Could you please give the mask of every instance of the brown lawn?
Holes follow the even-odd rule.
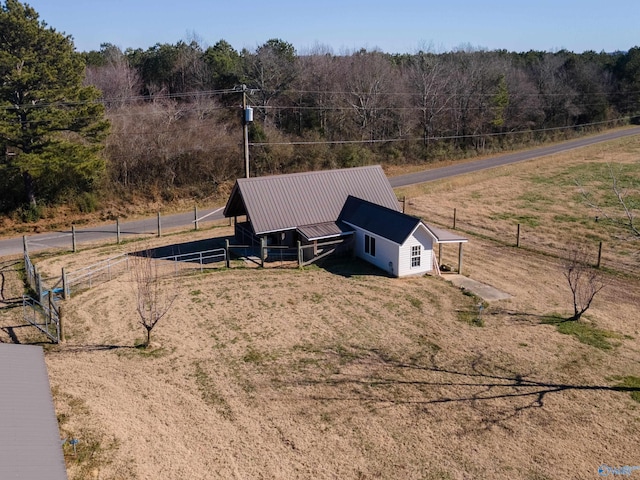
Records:
[[[165,279],[166,287],[180,294],[167,317],[154,329],[152,346],[146,351],[132,347],[145,336],[137,321],[131,277],[127,273],[101,286],[80,293],[65,303],[67,343],[48,347],[46,357],[62,434],[80,439],[76,456],[66,447],[70,478],[131,479],[251,479],[255,478],[364,479],[535,479],[596,478],[599,465],[640,465],[640,406],[628,392],[611,389],[625,376],[640,377],[640,278],[605,272],[610,285],[597,296],[583,323],[607,333],[608,350],[585,344],[545,323],[546,316],[571,314],[569,293],[558,258],[473,236],[465,249],[465,274],[512,294],[513,298],[491,304],[482,315],[483,326],[475,326],[478,299],[464,294],[441,277],[391,279],[361,263],[347,261],[303,270],[242,268],[222,269]],[[454,206],[483,220],[513,208],[528,187],[539,185],[520,170],[556,168],[553,158],[474,177],[474,181],[459,179],[409,191],[412,213],[436,212],[443,220]],[[104,247],[39,261],[41,268],[53,276],[64,265],[84,266],[118,251]],[[542,235],[550,236],[546,210],[558,225],[566,201],[536,212]],[[192,233],[147,242],[180,243],[195,238]],[[2,325],[17,321],[18,309],[0,311]],[[587,152],[570,154],[562,163],[592,161]],[[223,236],[230,230],[222,228],[197,234]],[[577,234],[588,226],[577,221],[568,229]],[[566,237],[566,228],[550,229],[561,240]],[[451,247],[444,254],[454,264],[457,251]],[[33,341],[24,328],[17,333],[23,341]],[[513,218],[502,214],[505,227],[510,229]],[[0,331],[0,340],[10,341],[6,328]],[[635,148],[624,142],[620,156]],[[120,250],[140,248],[129,243]]]

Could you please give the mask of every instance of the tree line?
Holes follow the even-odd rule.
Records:
[[[640,106],[640,47],[625,52],[601,53],[487,51],[469,48],[444,53],[424,52],[396,55],[364,50],[338,55],[322,45],[300,55],[288,41],[272,39],[253,50],[237,51],[224,39],[205,49],[196,41],[156,45],[150,48],[124,51],[110,44],[84,54],[87,64],[87,81],[101,90],[113,131],[106,144],[112,182],[124,187],[167,191],[179,187],[192,187],[199,192],[211,192],[215,186],[242,175],[240,85],[247,85],[255,119],[250,129],[252,175],[352,166],[373,163],[424,163],[442,158],[474,155],[633,121]]]
[[[636,121],[640,108],[640,47],[624,52],[514,52],[464,48],[442,53],[423,51],[404,55],[364,50],[338,54],[321,44],[301,54],[287,41],[272,38],[256,48],[237,51],[224,39],[206,48],[196,39],[142,49],[122,49],[106,43],[98,51],[76,52],[71,38],[44,24],[32,8],[15,0],[5,0],[0,10],[0,46],[0,211],[9,212],[40,203],[82,200],[79,208],[92,209],[100,192],[130,198],[138,194],[166,201],[185,196],[200,198],[223,195],[234,179],[243,175],[241,86],[246,86],[247,101],[254,108],[254,120],[249,127],[251,175],[260,175],[371,164],[421,164],[442,159],[474,156]]]

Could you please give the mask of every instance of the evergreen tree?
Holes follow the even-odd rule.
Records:
[[[105,164],[99,153],[110,126],[104,117],[104,106],[97,102],[101,93],[93,86],[83,86],[85,66],[82,56],[76,52],[72,39],[41,22],[37,13],[33,8],[16,0],[7,0],[0,8],[0,186],[5,194],[0,199],[0,209],[6,210],[17,206],[21,201],[10,195],[21,195],[32,208],[36,208],[36,194],[40,200],[52,202],[65,193],[87,191],[93,188],[96,181],[105,170]]]

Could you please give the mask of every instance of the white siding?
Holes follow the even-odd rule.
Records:
[[[398,253],[399,245],[384,238],[376,235],[364,230],[354,227],[356,231],[355,236],[355,252],[356,256],[395,276],[398,276]],[[364,238],[366,234],[375,239],[375,256],[365,253],[364,246],[365,241]]]
[[[398,276],[416,275],[423,274],[432,270],[433,266],[433,239],[424,226],[420,224],[399,249],[399,267]],[[421,249],[420,266],[416,267],[412,267],[411,258],[412,247],[420,245]]]

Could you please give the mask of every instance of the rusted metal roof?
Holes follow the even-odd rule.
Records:
[[[334,222],[326,222],[318,224],[301,226],[297,228],[297,231],[305,238],[309,241],[332,238],[348,235],[354,233],[354,230],[346,225]]]
[[[468,242],[468,239],[462,236],[457,234],[434,226],[429,224],[425,224],[425,225],[435,238],[438,243],[464,243]]]
[[[256,235],[294,229],[300,226],[319,224],[336,221],[349,195],[398,211],[399,207],[398,201],[380,165],[346,169],[298,173],[284,175],[238,179],[230,196],[224,211],[226,217],[248,215]]]
[[[42,347],[0,343],[0,479],[55,480],[68,480],[61,446],[60,436],[52,399]]]
[[[399,244],[402,245],[420,223],[420,219],[386,207],[368,202],[362,199],[350,196],[346,202],[340,216],[340,220],[363,229]]]

